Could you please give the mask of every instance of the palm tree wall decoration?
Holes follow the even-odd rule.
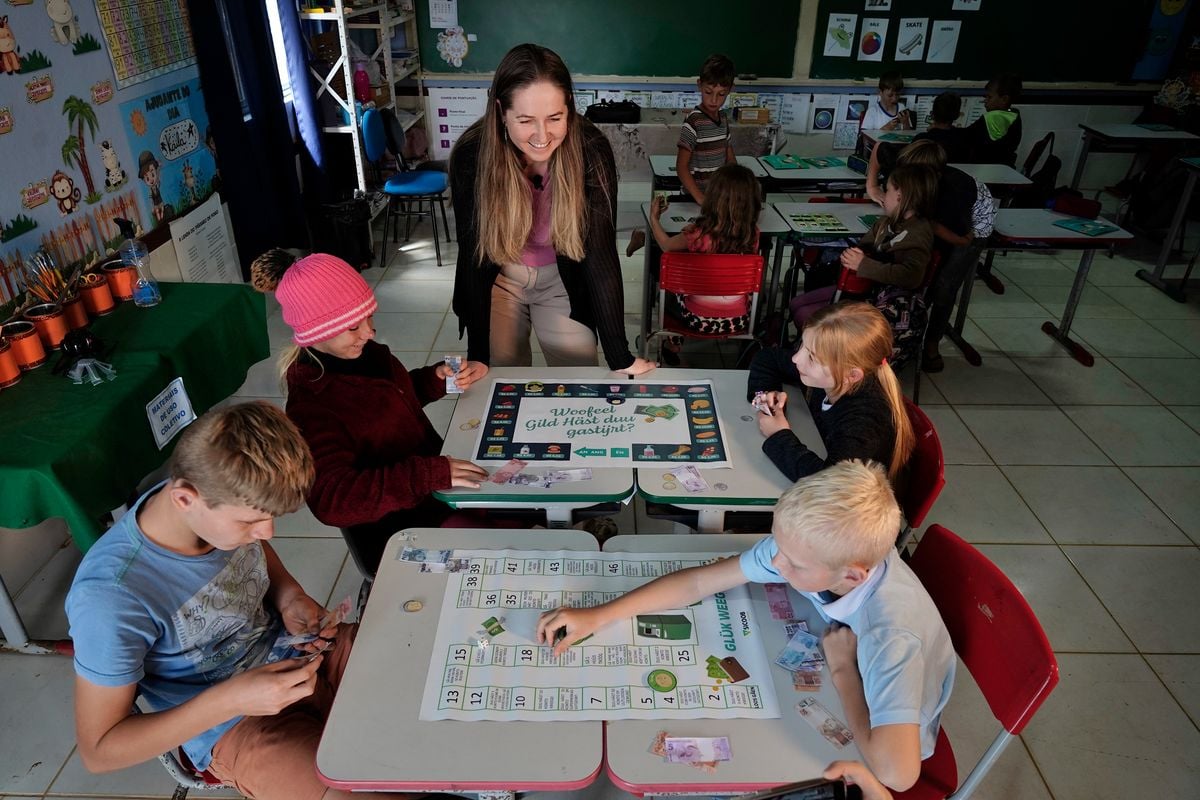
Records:
[[[72,159],[81,172],[87,189],[87,202],[94,203],[102,196],[96,192],[86,153],[84,130],[85,123],[94,143],[98,122],[92,107],[78,96],[70,95],[64,103],[62,113],[67,116],[69,132],[73,127],[75,132],[64,143],[62,149],[63,160],[68,166],[72,165]]]

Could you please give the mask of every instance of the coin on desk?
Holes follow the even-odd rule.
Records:
[[[405,602],[403,605],[403,610],[412,613],[417,612],[423,609],[423,603],[419,600],[413,599]]]

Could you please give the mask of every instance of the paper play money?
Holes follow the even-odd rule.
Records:
[[[819,702],[813,697],[802,699],[795,708],[805,720],[811,726],[836,748],[841,749],[850,744],[854,738],[852,733],[845,723],[835,717]]]
[[[731,759],[731,753],[728,737],[667,737],[665,741],[666,757],[669,762],[684,763],[727,761]]]

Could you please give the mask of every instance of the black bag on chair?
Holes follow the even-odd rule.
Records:
[[[320,205],[318,218],[311,220],[311,228],[315,251],[329,253],[343,259],[360,272],[369,266],[372,259],[371,204],[369,197],[357,197],[336,203]]]
[[[621,101],[615,102],[604,100],[598,103],[589,105],[584,116],[593,123],[638,123],[640,119],[640,106],[631,101]]]

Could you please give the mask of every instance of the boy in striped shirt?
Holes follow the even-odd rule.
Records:
[[[733,87],[735,71],[733,62],[723,54],[709,56],[702,67],[697,83],[701,98],[700,103],[687,115],[681,129],[678,147],[676,171],[684,190],[701,206],[704,200],[703,186],[707,178],[726,163],[734,162],[735,158],[730,142],[729,118],[722,108]]]

